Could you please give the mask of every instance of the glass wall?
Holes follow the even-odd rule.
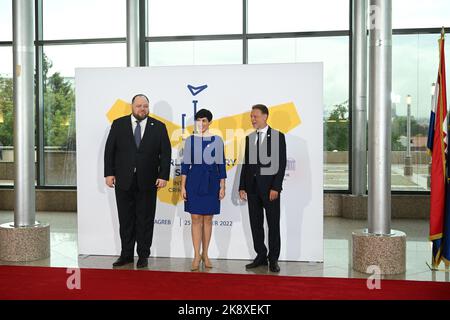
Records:
[[[126,0],[70,0],[66,1],[50,0],[42,0],[42,18],[43,25],[42,44],[43,58],[41,62],[42,66],[42,78],[38,81],[42,84],[43,100],[43,162],[43,174],[40,178],[40,184],[48,186],[76,186],[76,146],[75,123],[75,69],[83,67],[126,67],[126,46],[125,41],[117,43],[117,38],[124,38],[126,34]]]
[[[397,0],[392,1],[393,15],[393,29],[406,29],[429,28],[440,28],[443,26],[448,27],[450,24],[450,1],[446,0],[434,0],[430,1],[416,0]]]
[[[349,95],[349,8],[350,4],[348,0],[321,0],[316,2],[285,0],[275,2],[266,0],[248,0],[247,21],[248,28],[246,36],[242,34],[243,18],[243,1],[213,1],[201,0],[186,2],[181,0],[177,1],[148,0],[148,43],[149,65],[241,64],[245,60],[249,64],[303,62],[324,62],[325,87],[324,92],[324,115],[325,141],[324,150],[325,172],[325,188],[330,189],[349,190],[349,169],[348,165],[349,141],[348,99]],[[219,35],[228,40],[198,40],[203,35]],[[247,57],[243,56],[243,41],[248,41]],[[330,31],[337,34],[336,36],[329,35]],[[234,40],[237,33],[241,39]]]
[[[248,0],[248,30],[251,35],[264,33],[264,38],[248,40],[248,63],[323,62],[324,76],[324,188],[328,190],[349,190],[349,90],[349,26],[350,2],[346,0],[331,0],[309,1],[283,0],[279,1],[261,0]],[[296,33],[296,37],[285,37],[290,34]],[[335,34],[339,32],[337,36],[330,36],[331,31]]]
[[[12,1],[8,0],[0,0],[0,41],[12,41]]]
[[[12,2],[8,0],[0,0],[0,186],[5,185],[12,185],[14,170],[13,143],[13,105],[12,74],[13,70],[12,51]]]
[[[237,64],[248,63],[324,62],[324,186],[326,190],[349,190],[349,147],[350,19],[350,0],[320,0],[316,1],[296,0],[247,0],[247,14],[244,18],[244,2],[240,0],[147,0],[146,49],[150,66],[175,65]],[[44,133],[41,146],[39,182],[40,186],[75,186],[75,125],[74,76],[76,67],[105,67],[126,66],[126,0],[38,0],[42,5],[42,15],[35,16],[44,27],[36,46],[36,52],[42,51],[42,74],[37,82],[43,95],[39,109],[43,110],[40,122]],[[446,0],[434,0],[426,3],[419,0],[395,0],[393,4],[393,27],[392,158],[392,190],[413,192],[429,190],[428,157],[425,147],[431,98],[431,84],[436,81],[438,62],[438,46],[439,30],[442,25],[450,25],[450,2]],[[10,0],[0,0],[0,184],[11,184],[13,168],[12,123],[12,9]],[[408,120],[411,125],[411,153],[407,154],[408,137],[405,130]],[[407,119],[406,95],[411,95],[411,116]],[[412,173],[407,172],[405,165],[411,159]],[[243,22],[247,22],[247,30],[244,34]]]
[[[122,0],[43,0],[43,40],[78,39],[103,38],[126,37],[126,1]]]
[[[240,64],[242,61],[242,41],[238,40],[215,40],[211,41],[180,41],[158,42],[152,42],[148,43],[149,61],[149,66],[176,65],[199,65],[222,64]]]
[[[242,34],[242,0],[192,0],[188,1],[184,0],[148,0],[148,30],[147,35],[152,36],[173,36],[196,35],[235,34]]]
[[[322,31],[349,30],[349,0],[317,0],[313,1],[305,0],[248,0],[248,25],[249,33],[268,33],[289,32]]]
[[[258,39],[249,41],[249,63],[278,63],[311,62],[323,62],[324,74],[324,184],[326,189],[348,189],[349,169],[348,171],[349,141],[348,99],[349,95],[349,39],[346,35],[342,37],[285,38],[281,39]]]
[[[393,77],[392,122],[392,190],[405,191],[429,191],[429,174],[428,169],[430,161],[426,146],[431,105],[431,92],[432,84],[436,82],[437,78],[439,58],[438,40],[441,34],[412,34],[408,35],[397,35],[393,37]],[[410,146],[410,153],[408,154],[407,147],[408,143],[407,128],[408,121],[411,127]],[[411,98],[410,111],[410,117],[408,118],[408,108],[406,98],[409,94]],[[446,53],[450,49],[447,42]],[[412,168],[408,168],[410,164],[410,160]]]
[[[13,133],[13,126],[14,122],[13,113],[13,92],[12,69],[12,46],[1,46],[0,49],[0,70],[0,185],[12,185],[14,177]]]
[[[76,185],[76,179],[75,106],[75,68],[88,67],[103,67],[126,66],[126,44],[117,44],[60,45],[44,47],[44,72],[43,76],[44,96],[44,121],[45,181],[46,185]]]

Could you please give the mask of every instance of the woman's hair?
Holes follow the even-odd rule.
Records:
[[[195,115],[195,120],[202,118],[207,118],[209,122],[211,122],[213,117],[212,113],[209,110],[205,109],[200,109]]]

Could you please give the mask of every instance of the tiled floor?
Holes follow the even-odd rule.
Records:
[[[280,262],[281,275],[294,276],[368,278],[368,275],[353,271],[350,264],[351,258],[351,231],[366,227],[366,222],[361,220],[351,220],[339,218],[326,217],[324,221],[324,263],[286,262]],[[36,218],[41,221],[49,222],[51,226],[51,257],[45,260],[23,263],[16,263],[0,262],[0,264],[8,264],[38,266],[100,268],[110,269],[113,261],[118,257],[106,256],[77,256],[77,218],[75,213],[51,212],[53,213],[39,212]],[[443,281],[450,282],[450,272],[432,272],[426,263],[430,261],[431,253],[430,243],[427,239],[428,229],[428,220],[410,220],[404,219],[392,221],[392,228],[404,231],[407,235],[407,270],[405,274],[383,277],[387,279],[400,279],[426,281]],[[262,267],[247,272],[244,267],[248,261],[240,260],[212,260],[214,268],[207,270],[201,270],[201,272],[250,274],[264,274],[269,273],[267,269]],[[149,270],[179,271],[190,271],[191,259],[175,258],[150,258],[149,265]],[[11,222],[13,218],[13,212],[1,211],[0,216],[0,223]],[[134,268],[131,264],[128,268]]]

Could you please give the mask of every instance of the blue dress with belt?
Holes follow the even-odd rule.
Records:
[[[199,214],[212,215],[220,213],[220,202],[219,198],[220,184],[220,180],[226,178],[225,160],[224,153],[224,145],[222,139],[218,136],[204,136],[192,135],[186,139],[181,167],[181,174],[186,176],[186,187],[187,199],[184,204],[185,211],[194,214]]]

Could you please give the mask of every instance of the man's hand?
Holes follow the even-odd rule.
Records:
[[[155,185],[158,188],[162,188],[166,186],[167,184],[167,180],[159,179],[157,179]]]
[[[113,188],[115,187],[115,180],[116,180],[115,176],[108,176],[106,177],[105,178],[105,182],[108,187]]]
[[[277,199],[279,195],[279,192],[274,190],[270,190],[269,196],[269,200],[272,201],[273,201]]]
[[[247,195],[246,191],[242,190],[240,190],[239,193],[240,199],[244,201],[248,200],[247,199]]]

